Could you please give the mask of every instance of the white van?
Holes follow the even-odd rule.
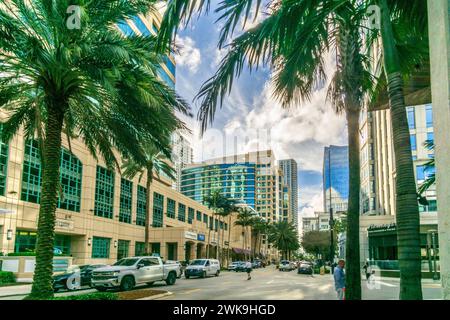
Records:
[[[202,277],[203,278],[213,275],[217,277],[220,273],[220,264],[218,260],[214,259],[196,259],[192,260],[185,270],[185,278],[188,279],[192,276]]]

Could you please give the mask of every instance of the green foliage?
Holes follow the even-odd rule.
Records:
[[[109,292],[101,292],[97,293],[93,293],[76,295],[64,296],[53,297],[51,300],[119,300],[119,297],[117,293]]]
[[[274,223],[270,228],[269,231],[268,241],[274,245],[277,249],[283,251],[285,258],[288,252],[292,252],[298,250],[300,246],[299,244],[298,237],[295,226],[293,224],[286,221],[282,221]]]
[[[312,254],[316,256],[319,254],[323,257],[329,257],[330,251],[331,237],[329,231],[311,231],[304,234],[302,240],[301,244],[304,250],[308,253]],[[337,239],[337,234],[338,233],[334,232],[335,242],[334,240],[335,249],[336,251]]]
[[[4,271],[0,271],[0,284],[5,284],[14,283],[16,282],[16,278],[13,272]]]

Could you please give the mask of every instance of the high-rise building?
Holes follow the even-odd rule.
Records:
[[[334,212],[343,212],[347,210],[349,189],[349,171],[348,148],[347,146],[333,146],[324,148],[323,179],[323,189],[324,211],[329,212],[330,208],[330,204]]]
[[[181,175],[182,169],[193,162],[193,149],[190,142],[184,133],[177,131],[172,134],[171,140],[172,146],[172,160],[176,173],[176,179],[173,183],[173,188],[180,192],[181,188]]]
[[[202,162],[189,165],[182,170],[181,179],[181,192],[185,195],[199,202],[203,203],[203,198],[215,190],[219,190],[225,197],[238,200],[256,210],[260,216],[271,222],[283,220],[283,216],[286,220],[292,220],[289,197],[290,193],[289,186],[284,184],[282,171],[276,166],[274,156],[271,150],[252,152],[246,154],[236,155],[207,160]],[[284,194],[287,194],[286,199]]]
[[[293,222],[298,230],[299,223],[298,218],[298,183],[297,174],[298,176],[297,162],[293,159],[288,159],[284,160],[280,160],[279,163],[280,170],[282,171],[283,182],[287,189],[289,193],[288,198],[290,210],[290,214]],[[286,197],[286,190],[284,194]]]

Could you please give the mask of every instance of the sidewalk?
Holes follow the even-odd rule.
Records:
[[[31,284],[23,284],[25,285],[20,285],[8,286],[0,287],[0,297],[5,297],[19,295],[26,295],[31,292]]]

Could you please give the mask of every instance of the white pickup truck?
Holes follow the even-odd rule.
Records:
[[[177,275],[180,271],[178,270],[179,266],[175,264],[165,265],[159,257],[151,256],[144,256],[140,257],[131,257],[121,259],[111,266],[104,267],[95,269],[92,274],[91,286],[99,291],[104,291],[110,288],[119,288],[124,291],[132,290],[136,285],[145,283],[150,285],[157,281],[165,281],[167,285],[173,285],[176,281]]]

